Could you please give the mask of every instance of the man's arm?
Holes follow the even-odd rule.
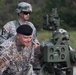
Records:
[[[0,75],[2,75],[3,72],[7,69],[9,62],[8,58],[5,56],[7,55],[3,47],[1,45],[0,48]]]

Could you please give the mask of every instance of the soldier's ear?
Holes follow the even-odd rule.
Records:
[[[19,39],[19,34],[17,32],[16,39]]]

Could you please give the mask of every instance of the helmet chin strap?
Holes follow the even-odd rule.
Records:
[[[24,21],[29,21],[25,18],[23,18]]]
[[[26,17],[25,19],[24,17],[25,16],[21,17],[24,21],[27,21]]]
[[[23,17],[25,16],[21,16],[19,15],[24,21],[29,21],[25,18]]]

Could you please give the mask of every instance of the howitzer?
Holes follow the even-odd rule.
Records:
[[[64,40],[69,40],[69,36],[67,35],[65,31],[64,32],[63,34],[61,30],[61,33],[59,30],[60,22],[60,18],[59,18],[57,13],[57,9],[56,8],[52,10],[52,12],[51,16],[49,15],[48,17],[47,13],[44,17],[45,22],[43,28],[43,29],[47,30],[51,30],[53,31],[52,36],[49,40],[44,41],[41,45],[40,49],[41,51],[42,59],[43,63],[41,64],[41,68],[42,67],[40,71],[40,75],[73,75],[73,71],[72,64],[75,63],[76,63],[76,52],[71,50],[70,49],[69,45],[70,44],[66,43],[65,44],[61,42]]]

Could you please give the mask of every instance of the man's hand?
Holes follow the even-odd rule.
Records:
[[[40,47],[39,46],[37,43],[33,42],[34,46],[34,48]]]
[[[35,50],[36,53],[40,53],[40,45],[36,44],[38,43],[33,42]]]

